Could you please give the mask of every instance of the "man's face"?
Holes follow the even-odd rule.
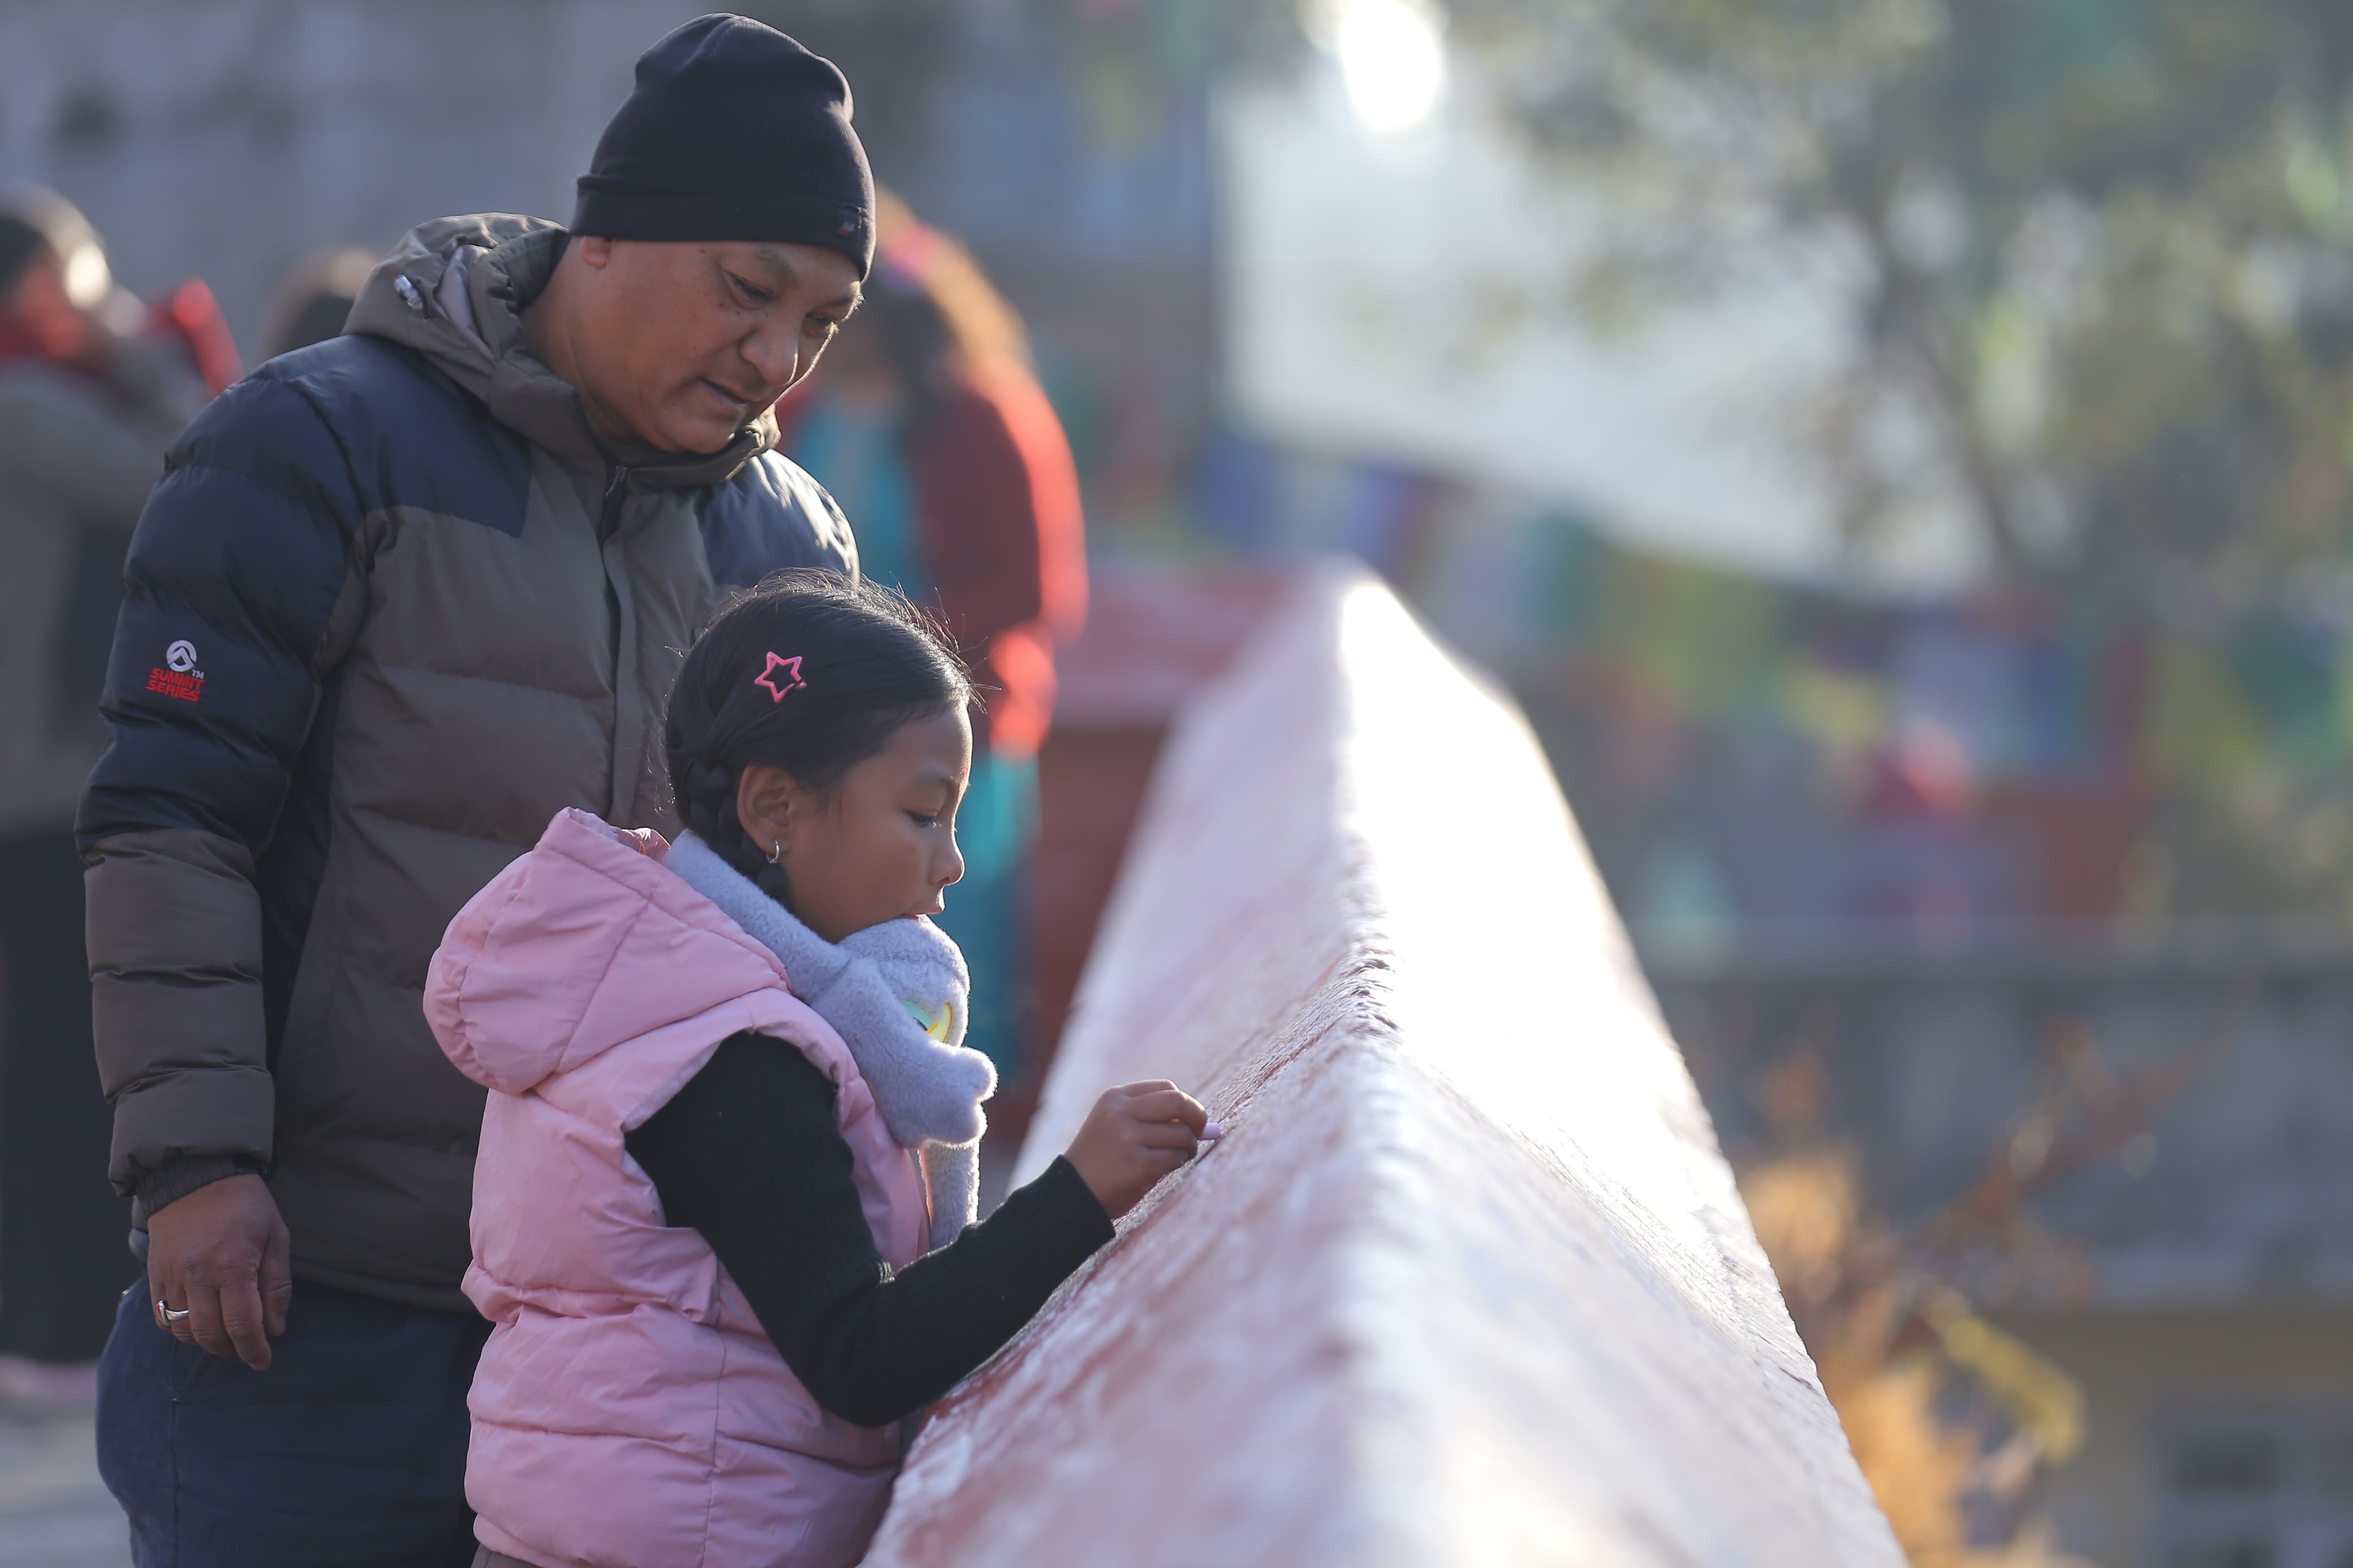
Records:
[[[569,347],[590,417],[604,434],[672,453],[717,452],[812,369],[824,347],[860,300],[856,267],[839,252],[813,246],[776,243],[618,241],[583,236],[573,243],[586,269],[577,336]]]

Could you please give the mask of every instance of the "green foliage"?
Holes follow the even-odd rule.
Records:
[[[2270,599],[2315,560],[2340,555],[2353,463],[2353,7],[2311,0],[1446,0],[1455,44],[1528,142],[1633,217],[1599,269],[1668,300],[1803,246],[1834,257],[1852,286],[1854,373],[1825,394],[1820,428],[1859,531],[1871,529],[1921,476],[1965,498],[2004,572],[2216,616]],[[1886,439],[1892,422],[1915,434],[1910,446]]]

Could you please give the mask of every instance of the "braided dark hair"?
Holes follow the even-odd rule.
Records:
[[[902,594],[819,570],[797,569],[775,574],[726,603],[689,652],[670,697],[666,722],[667,760],[674,797],[684,823],[732,866],[782,900],[781,876],[744,830],[735,806],[744,767],[756,763],[779,768],[804,787],[823,794],[853,767],[881,751],[902,724],[964,707],[973,697],[969,675],[944,636]],[[779,668],[763,687],[772,654],[797,663],[797,677]],[[779,700],[769,687],[789,692]]]

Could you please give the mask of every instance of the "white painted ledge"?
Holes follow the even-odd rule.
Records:
[[[1351,567],[1319,571],[1184,718],[1163,761],[1016,1179],[1050,1163],[1104,1086],[1167,1076],[1206,1099],[1229,1134],[1159,1189],[1006,1352],[944,1401],[914,1447],[869,1563],[985,1568],[1579,1564],[1897,1568],[1901,1561],[1788,1319],[1703,1110],[1540,752],[1514,708],[1439,649],[1383,585]]]

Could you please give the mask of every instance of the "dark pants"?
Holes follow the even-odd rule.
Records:
[[[469,1430],[465,1400],[490,1324],[474,1316],[410,1308],[298,1281],[271,1369],[260,1373],[179,1342],[155,1325],[142,1288],[125,1295],[101,1363],[97,1446],[101,1477],[130,1517],[135,1564],[147,1568],[467,1568],[476,1553],[463,1489]]]
[[[96,1070],[83,930],[83,869],[69,827],[0,837],[0,1352],[59,1363],[90,1362],[106,1342],[117,1295],[140,1270],[126,1248],[130,1220],[128,1201],[115,1196],[105,1179],[111,1124]]]

